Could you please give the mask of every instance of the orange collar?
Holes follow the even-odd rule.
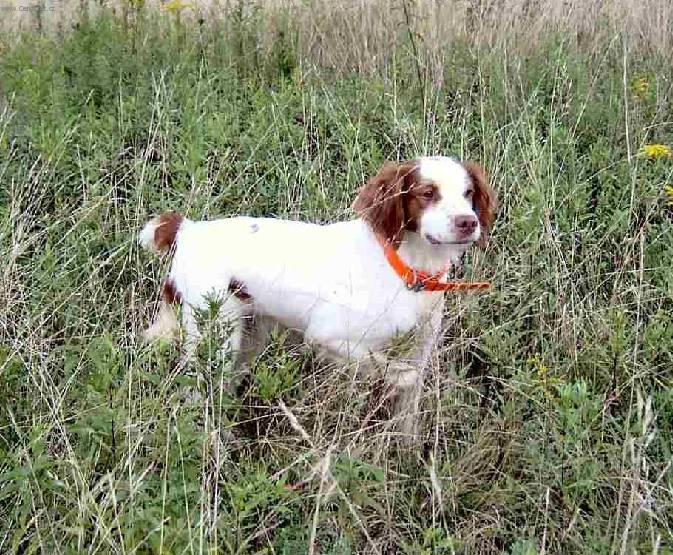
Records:
[[[410,268],[401,258],[394,247],[390,243],[378,238],[381,244],[385,255],[390,265],[393,269],[404,282],[408,290],[416,292],[425,291],[437,292],[438,291],[461,290],[484,289],[490,288],[490,283],[486,282],[467,282],[443,281],[442,279],[451,267],[450,265],[442,271],[435,274],[431,274]]]

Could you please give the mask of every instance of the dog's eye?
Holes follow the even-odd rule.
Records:
[[[467,198],[472,198],[474,191],[470,189],[471,190],[467,190],[464,195],[466,199]]]
[[[434,192],[432,189],[428,189],[424,191],[423,190],[422,196],[427,199],[432,199],[434,196]]]

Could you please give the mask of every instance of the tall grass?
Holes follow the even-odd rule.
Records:
[[[35,30],[56,33],[68,30],[83,18],[111,11],[122,17],[127,25],[132,23],[140,12],[150,12],[153,17],[181,11],[181,19],[197,22],[200,28],[218,26],[228,19],[237,27],[239,19],[253,20],[259,16],[257,47],[269,47],[277,30],[291,24],[303,58],[344,69],[373,70],[384,66],[398,45],[399,32],[411,32],[428,57],[424,62],[440,73],[455,40],[468,35],[472,43],[503,50],[533,51],[547,41],[550,33],[557,33],[582,49],[601,52],[617,33],[639,49],[668,57],[672,48],[673,6],[665,0],[646,0],[636,3],[626,0],[457,0],[449,3],[432,0],[343,0],[336,2],[325,0],[300,1],[296,0],[210,0],[195,2],[172,2],[152,0],[127,1],[41,0],[1,0],[0,5],[0,30]]]
[[[91,553],[597,553],[670,552],[673,497],[671,488],[673,239],[666,185],[672,183],[673,160],[639,155],[645,143],[671,143],[671,68],[662,45],[671,44],[666,7],[633,8],[621,21],[617,2],[596,7],[570,3],[567,13],[527,8],[547,22],[554,14],[578,31],[568,36],[561,26],[525,25],[524,8],[504,19],[505,3],[465,5],[450,18],[430,14],[447,6],[409,2],[381,12],[368,5],[331,7],[325,3],[274,11],[235,3],[229,18],[199,21],[138,9],[119,17],[85,17],[69,33],[26,34],[6,43],[0,64],[0,533],[0,552]],[[467,272],[493,280],[491,293],[450,297],[441,359],[426,378],[421,442],[409,450],[398,445],[387,421],[369,418],[377,384],[288,348],[278,336],[234,396],[226,391],[227,367],[215,354],[226,331],[209,325],[197,362],[184,374],[176,369],[176,345],[143,345],[138,338],[156,306],[157,286],[166,263],[140,253],[134,235],[150,215],[172,207],[196,218],[242,213],[328,221],[349,218],[353,192],[385,160],[441,152],[484,161],[502,203],[489,249],[471,254]],[[201,390],[199,403],[184,398],[185,385]],[[581,10],[612,10],[594,18],[577,15]]]

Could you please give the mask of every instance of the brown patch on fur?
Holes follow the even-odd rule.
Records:
[[[248,303],[252,301],[252,296],[248,292],[244,284],[236,279],[231,279],[228,287],[228,291],[241,301]]]
[[[401,241],[404,230],[417,230],[420,215],[425,208],[439,199],[439,192],[433,184],[421,183],[418,173],[418,161],[407,161],[397,163],[386,163],[377,174],[362,187],[353,205],[353,210],[371,226],[374,232],[382,236],[397,248]]]
[[[488,176],[482,167],[476,162],[463,162],[463,165],[471,180],[474,188],[473,197],[473,205],[478,217],[482,232],[479,242],[480,247],[485,247],[495,216],[495,211],[497,207],[497,197],[495,192],[490,186],[488,182]]]
[[[420,221],[423,211],[440,201],[441,197],[438,186],[430,182],[424,182],[417,179],[413,184],[409,190],[403,197],[403,207],[405,215],[405,229],[411,231],[418,231]]]
[[[167,280],[163,285],[162,291],[162,295],[165,302],[170,305],[176,304],[180,304],[182,301],[182,297],[180,293],[177,289],[174,282],[171,280]]]
[[[169,249],[174,244],[177,233],[183,220],[183,216],[176,212],[172,211],[173,212],[165,212],[159,216],[159,222],[154,232],[154,243],[157,250],[161,251]]]

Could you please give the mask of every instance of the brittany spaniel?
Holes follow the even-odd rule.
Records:
[[[204,307],[213,294],[221,300],[220,313],[234,328],[224,347],[237,355],[238,362],[263,348],[273,324],[301,332],[306,342],[332,358],[353,361],[366,371],[381,370],[397,395],[396,410],[403,434],[415,433],[424,368],[429,364],[440,334],[445,290],[462,286],[446,282],[446,273],[474,242],[484,245],[494,217],[496,199],[483,170],[476,164],[438,156],[387,164],[362,187],[354,203],[357,219],[325,225],[268,218],[236,217],[207,221],[193,221],[171,211],[152,219],[140,233],[140,244],[156,252],[172,251],[172,263],[162,291],[162,302],[157,318],[144,335],[149,339],[170,335],[177,325],[174,306],[180,303],[185,334],[185,357],[193,354],[199,335],[193,309]],[[392,355],[392,348],[401,336],[409,339],[405,355]]]

